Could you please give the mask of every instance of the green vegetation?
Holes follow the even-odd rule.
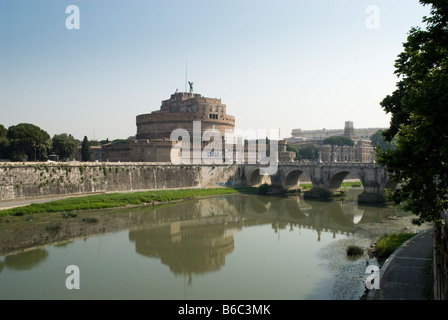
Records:
[[[62,215],[63,218],[73,218],[77,217],[77,213],[76,212],[72,212],[70,211],[68,212],[63,212]]]
[[[0,156],[3,158],[10,159],[13,161],[32,161],[36,160],[43,161],[47,161],[48,155],[52,148],[52,141],[48,133],[35,125],[27,123],[22,123],[14,126],[10,126],[6,132],[6,137],[5,134],[5,127],[1,124],[0,131],[0,140],[1,152]]]
[[[318,158],[319,156],[318,150],[316,146],[314,144],[310,144],[300,148],[299,153],[299,160],[313,160]]]
[[[361,182],[351,181],[346,181],[348,182],[343,182],[341,186],[342,189],[353,188],[361,188],[363,187]],[[312,188],[312,184],[310,183],[300,183],[300,187],[301,187],[303,191],[308,190],[309,190]]]
[[[10,143],[7,137],[7,130],[4,126],[0,124],[0,159],[4,159],[9,157],[9,153]]]
[[[430,15],[423,17],[424,26],[411,28],[406,41],[403,45],[404,51],[399,54],[395,62],[395,73],[398,78],[396,89],[391,95],[387,95],[380,103],[385,112],[391,114],[390,128],[382,134],[387,142],[392,142],[396,136],[396,148],[378,152],[377,162],[387,168],[395,182],[400,183],[400,187],[393,191],[392,199],[395,204],[402,205],[404,210],[412,212],[419,217],[414,222],[418,224],[434,221],[438,224],[444,223],[441,215],[444,210],[448,209],[448,201],[446,196],[448,192],[448,110],[447,106],[448,98],[448,2],[437,0],[419,0],[423,6],[430,5]]]
[[[391,142],[387,141],[383,135],[383,133],[387,130],[381,130],[381,129],[374,133],[371,137],[372,145],[375,149],[375,150],[379,149],[383,151],[396,148],[396,136],[393,138]]]
[[[298,159],[299,158],[299,154],[300,150],[299,147],[296,146],[289,143],[287,143],[286,151],[290,152],[294,152],[295,154],[295,159]]]
[[[291,152],[295,152],[296,156],[295,158],[298,160],[312,160],[317,159],[319,155],[318,150],[318,148],[313,144],[311,144],[299,147],[288,143],[287,146],[286,150]]]
[[[73,156],[76,151],[78,145],[76,140],[72,136],[65,133],[61,134],[58,134],[54,135],[52,139],[53,145],[53,152],[59,156],[61,160],[64,160]]]
[[[73,197],[61,200],[38,204],[33,204],[22,207],[18,207],[0,211],[0,216],[13,215],[20,216],[46,212],[63,212],[66,217],[70,216],[67,212],[78,210],[84,210],[110,208],[118,207],[133,206],[145,204],[153,204],[188,199],[198,197],[239,193],[255,193],[258,188],[248,188],[224,188],[202,189],[161,190],[129,193],[114,193],[77,197]]]
[[[270,191],[270,187],[269,184],[265,183],[259,186],[257,192],[258,190],[258,193],[265,195]]]
[[[59,224],[50,224],[50,225],[46,227],[46,230],[50,233],[56,233],[60,231],[62,227],[61,224],[57,223]]]
[[[379,257],[382,258],[387,258],[391,254],[402,244],[406,241],[416,235],[414,234],[416,233],[403,233],[399,234],[396,234],[386,235],[382,237],[377,241],[376,246],[376,251]]]
[[[351,245],[347,247],[347,256],[352,257],[357,257],[364,254],[364,249],[358,246],[354,245]]]
[[[327,145],[346,146],[354,146],[354,141],[347,137],[343,136],[331,136],[327,138],[322,142],[323,145]]]
[[[90,161],[91,159],[90,143],[89,142],[87,136],[85,136],[82,142],[81,151],[81,157],[82,161]]]

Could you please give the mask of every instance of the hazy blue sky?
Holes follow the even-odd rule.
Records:
[[[184,91],[186,61],[188,65],[188,80],[194,82],[195,92],[211,98],[221,98],[229,114],[236,116],[236,127],[243,129],[281,129],[281,137],[289,137],[292,129],[343,128],[345,120],[352,120],[356,127],[388,127],[389,119],[378,103],[395,89],[394,63],[411,26],[421,26],[422,17],[429,14],[429,7],[424,7],[416,0],[274,0],[144,0],[0,0],[0,123],[7,127],[23,122],[36,124],[53,136],[58,133],[70,133],[80,140],[85,134],[92,140],[125,138],[136,134],[135,116],[159,109],[162,102],[177,90]],[[72,15],[65,12],[68,5],[76,5],[80,12],[80,29],[68,29],[65,21]],[[366,11],[372,4],[377,11]]]

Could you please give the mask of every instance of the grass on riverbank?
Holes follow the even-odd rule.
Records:
[[[46,212],[62,212],[80,210],[100,209],[133,206],[145,204],[162,203],[199,197],[230,194],[241,193],[257,193],[257,188],[245,187],[247,188],[217,188],[166,190],[159,190],[129,193],[113,193],[75,197],[59,200],[13,208],[0,211],[0,216],[5,216],[9,215],[20,216]]]
[[[361,182],[351,181],[344,181],[341,186],[342,190],[343,189],[358,187],[363,187],[362,183]],[[301,183],[300,186],[302,189],[302,191],[306,191],[311,189],[312,188],[312,184],[310,183]]]
[[[398,234],[385,235],[383,236],[376,242],[376,252],[379,257],[384,259],[388,257],[401,245],[406,241],[416,235],[415,233],[402,233]]]

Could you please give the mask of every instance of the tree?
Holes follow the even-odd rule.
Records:
[[[4,126],[0,124],[0,159],[8,159],[9,157],[9,152],[10,144],[8,139],[7,138],[7,130]]]
[[[91,156],[90,145],[87,136],[85,136],[82,143],[81,150],[81,160],[84,161],[89,161],[91,160]]]
[[[52,141],[48,133],[35,125],[27,123],[22,123],[8,128],[7,137],[10,144],[10,158],[14,161],[21,161],[25,160],[32,161],[36,160],[45,161],[48,159],[48,153],[52,148]]]
[[[331,136],[327,138],[321,143],[324,144],[342,146],[354,146],[354,141],[351,139],[347,137],[343,136]]]
[[[286,150],[290,152],[294,152],[296,156],[295,157],[295,158],[299,158],[299,154],[300,150],[299,147],[295,146],[295,145],[288,143],[287,144]]]
[[[318,156],[319,156],[317,147],[315,145],[311,144],[312,145],[307,145],[299,149],[299,158],[302,159],[313,160],[318,158]]]
[[[53,152],[58,155],[59,155],[60,159],[65,159],[69,158],[76,152],[77,146],[76,140],[70,135],[64,133],[62,134],[58,134],[54,135],[52,139],[53,145]]]
[[[444,0],[419,0],[422,5],[431,5],[431,16],[422,18],[427,28],[412,27],[406,41],[403,45],[404,51],[398,55],[395,65],[395,73],[399,79],[396,89],[391,95],[386,96],[380,104],[386,113],[391,113],[390,128],[383,133],[385,140],[391,142],[396,135],[396,148],[378,152],[378,163],[386,167],[395,181],[401,183],[401,187],[392,193],[392,199],[397,204],[401,203],[405,210],[413,211],[418,217],[415,222],[419,224],[428,221],[440,222],[442,210],[448,209],[448,66],[448,2]]]
[[[396,137],[393,138],[391,142],[387,141],[383,135],[385,131],[380,129],[371,136],[371,140],[373,148],[379,148],[382,150],[395,149],[396,147]]]

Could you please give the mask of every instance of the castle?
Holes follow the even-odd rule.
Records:
[[[221,103],[221,99],[203,97],[199,94],[193,93],[192,85],[190,85],[190,92],[176,92],[171,95],[170,99],[162,101],[160,109],[147,114],[137,115],[136,120],[137,131],[136,136],[119,143],[110,143],[100,146],[91,148],[92,161],[129,162],[171,162],[171,151],[178,142],[177,140],[171,140],[171,133],[177,129],[185,129],[193,138],[193,126],[195,121],[200,121],[201,127],[201,136],[207,130],[217,130],[221,132],[233,132],[235,125],[235,117],[226,113],[226,105]],[[205,142],[202,143],[201,150],[204,146]],[[80,153],[76,156],[80,160]]]
[[[177,92],[168,100],[163,101],[160,110],[146,114],[138,115],[136,120],[137,128],[136,140],[146,139],[150,140],[159,139],[170,139],[170,135],[175,129],[182,128],[187,130],[192,137],[193,135],[193,121],[201,121],[201,127],[202,133],[207,129],[218,130],[223,133],[227,130],[233,132],[235,125],[235,117],[226,114],[226,105],[221,103],[221,99],[215,99],[203,97],[199,94],[181,92]]]

